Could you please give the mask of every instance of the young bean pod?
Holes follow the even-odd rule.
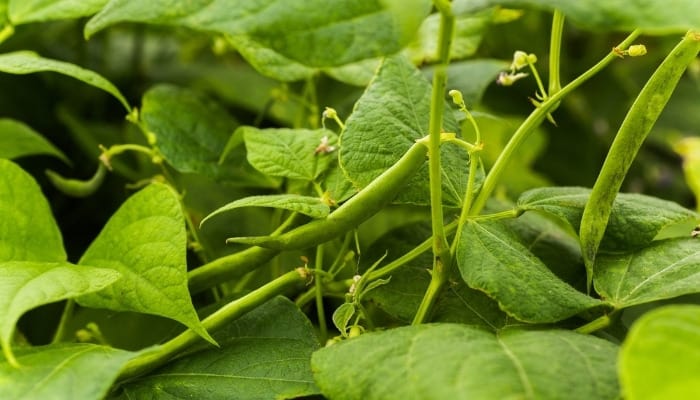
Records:
[[[74,197],[86,197],[94,193],[99,188],[103,181],[106,174],[106,166],[101,162],[99,162],[97,171],[91,178],[86,181],[66,178],[51,170],[46,170],[45,173],[51,182],[58,190],[67,195]]]
[[[226,242],[247,244],[280,250],[302,249],[314,246],[328,241],[354,228],[375,214],[394,199],[409,178],[416,173],[424,163],[428,148],[422,143],[415,143],[409,149],[396,163],[385,171],[368,185],[333,212],[327,218],[316,220],[285,233],[277,236],[243,237],[229,238]]]
[[[592,281],[593,267],[597,251],[605,231],[615,198],[630,167],[637,153],[668,101],[687,66],[694,61],[700,49],[700,33],[690,31],[664,60],[645,85],[629,110],[612,144],[592,191],[583,213],[580,230],[581,247],[587,271],[587,285],[589,292]]]

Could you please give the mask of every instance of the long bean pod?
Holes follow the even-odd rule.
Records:
[[[410,177],[414,175],[424,163],[428,148],[421,142],[417,142],[392,166],[385,171],[368,185],[333,212],[326,218],[313,221],[283,234],[276,236],[243,237],[229,238],[226,242],[249,244],[272,249],[283,250],[301,249],[311,247],[328,241],[354,228],[375,214],[395,198]]]
[[[684,71],[700,51],[700,32],[692,32],[687,33],[678,45],[671,51],[644,86],[628,112],[617,133],[601,169],[583,213],[580,230],[581,247],[587,271],[587,286],[589,290],[592,282],[593,267],[597,251],[605,231],[615,198],[630,167],[637,153],[671,96]]]

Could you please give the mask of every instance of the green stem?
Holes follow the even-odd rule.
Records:
[[[320,339],[321,343],[325,343],[328,337],[328,332],[323,301],[323,283],[321,274],[317,274],[315,281],[315,296],[317,313],[320,332]],[[323,271],[323,245],[318,245],[316,251],[315,269],[318,271]]]
[[[57,328],[52,339],[52,344],[59,343],[65,335],[67,324],[73,314],[75,303],[73,299],[68,299],[66,303]]]
[[[549,70],[549,91],[548,93],[550,96],[555,94],[561,90],[560,73],[561,42],[565,17],[559,10],[555,10],[553,15],[550,39]]]
[[[434,260],[431,283],[423,298],[413,322],[414,325],[422,323],[430,318],[430,314],[439,295],[449,276],[449,269],[451,264],[449,247],[445,236],[442,203],[441,167],[440,152],[442,123],[444,108],[444,100],[447,77],[446,69],[449,62],[449,54],[454,30],[455,18],[451,9],[451,3],[446,0],[435,0],[434,4],[440,12],[440,28],[439,33],[438,56],[439,63],[436,67],[433,79],[431,98],[431,105],[429,131],[429,169],[431,216],[433,239],[433,248]]]
[[[528,65],[535,78],[537,85],[541,95],[542,99],[547,99],[548,95],[545,89],[541,79],[537,70],[534,64],[532,63],[528,63]]]
[[[520,146],[541,123],[549,112],[556,108],[561,100],[572,91],[596,74],[618,57],[615,51],[611,51],[595,65],[564,87],[558,92],[550,96],[537,107],[518,128],[497,159],[485,179],[481,189],[470,211],[470,215],[476,215],[480,213],[495,188],[502,174],[505,170],[514,153],[518,150]],[[640,30],[635,30],[616,47],[622,49],[629,46],[640,34]]]
[[[229,255],[221,257],[189,272],[188,277],[189,290],[193,295],[215,286],[225,281],[232,280],[252,271],[278,254],[280,250],[258,247],[252,247],[245,250]]]
[[[584,334],[589,334],[609,326],[611,322],[611,319],[609,315],[604,315],[580,327],[575,329],[576,332]]]
[[[302,268],[298,268],[283,275],[243,297],[229,303],[202,321],[203,327],[208,331],[214,331],[278,295],[282,294],[291,289],[307,282],[309,278],[309,272]],[[155,351],[146,353],[128,362],[122,370],[119,377],[120,381],[138,376],[164,364],[170,359],[192,345],[203,340],[199,335],[190,329],[189,329],[160,346]]]

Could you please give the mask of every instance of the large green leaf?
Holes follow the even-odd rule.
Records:
[[[622,345],[619,360],[619,370],[622,389],[626,399],[632,400],[673,399],[686,399],[695,398],[700,392],[700,305],[673,305],[649,312],[636,321]]]
[[[0,158],[0,224],[0,262],[9,261],[35,261],[58,262],[66,261],[67,257],[63,245],[61,234],[51,212],[50,206],[42,194],[41,190],[35,180],[27,173],[11,161]]]
[[[77,18],[94,14],[100,10],[109,0],[10,0],[8,4],[8,15],[11,22],[15,25],[32,22]]]
[[[140,117],[144,128],[155,136],[155,145],[167,161],[178,171],[198,173],[220,179],[233,178],[228,164],[222,166],[217,162],[237,124],[224,108],[210,99],[192,90],[162,83],[150,89],[143,96]],[[240,164],[241,160],[230,160]]]
[[[324,129],[311,130],[303,129],[261,129],[245,126],[236,131],[236,135],[243,135],[247,152],[247,158],[251,165],[261,172],[268,175],[313,181],[331,165],[335,158],[335,152],[319,151],[320,147],[325,141],[328,146],[335,146],[337,139],[336,135],[331,131]]]
[[[620,308],[680,296],[686,294],[700,292],[700,240],[693,238],[678,238],[658,241],[648,247],[633,253],[600,255],[596,260],[594,279],[596,291],[609,302]]]
[[[0,263],[0,319],[0,341],[4,351],[8,353],[15,324],[25,312],[42,305],[100,290],[118,280],[121,275],[112,269],[85,267],[81,268],[65,262],[60,263],[25,261],[5,261]]]
[[[204,350],[179,359],[151,374],[133,380],[122,387],[121,398],[154,398],[241,399],[252,399],[293,398],[315,394],[319,392],[314,383],[310,364],[311,354],[320,347],[311,324],[295,305],[285,298],[279,297],[268,302],[219,330],[214,335],[222,348]]]
[[[341,0],[330,2],[323,0],[256,0],[243,2],[234,0],[200,0],[183,3],[176,0],[162,0],[145,2],[138,0],[113,0],[87,23],[84,33],[89,36],[110,25],[128,21],[181,26],[193,29],[229,35],[235,40],[239,36],[272,50],[282,56],[303,64],[318,67],[332,66],[397,52],[412,39],[415,32],[430,10],[430,2],[426,0]]]
[[[412,326],[367,334],[320,350],[313,354],[312,365],[316,381],[325,396],[334,399],[402,399],[457,399],[484,400],[512,398],[537,399],[616,399],[619,395],[615,372],[616,346],[602,339],[559,330],[543,331],[506,330],[496,335],[485,330],[464,325],[450,324]]]
[[[472,12],[477,9],[498,5],[518,7],[534,7],[550,10],[559,9],[571,20],[576,24],[582,27],[601,30],[630,31],[639,27],[648,33],[666,34],[672,32],[684,32],[689,29],[700,27],[700,15],[697,11],[697,2],[693,0],[652,1],[646,0],[558,0],[554,2],[550,0],[458,0],[455,5],[455,10],[457,14]]]
[[[486,223],[468,222],[463,229],[457,249],[457,261],[462,277],[470,287],[483,291],[499,302],[502,309],[519,320],[527,322],[543,323],[559,321],[593,307],[601,305],[601,301],[590,297],[578,291],[560,279],[553,273],[537,258],[501,223]]]
[[[107,92],[116,98],[125,107],[128,112],[132,109],[118,89],[110,82],[100,75],[93,71],[85,69],[73,64],[56,60],[44,58],[33,52],[29,51],[17,51],[9,53],[0,54],[0,72],[20,75],[41,72],[50,71],[69,76]]]
[[[70,162],[67,157],[58,149],[45,139],[38,133],[25,124],[15,120],[3,117],[0,121],[0,158],[6,158],[11,159],[31,155],[45,154],[54,156],[69,164]]]
[[[619,193],[613,205],[612,211],[601,246],[602,250],[622,250],[640,248],[650,243],[661,229],[670,225],[680,222],[698,218],[698,214],[673,202],[639,194],[631,194]],[[518,209],[525,211],[532,210],[544,212],[558,217],[569,223],[575,231],[579,231],[582,214],[590,193],[590,189],[577,187],[550,187],[531,190],[522,194],[518,200]]]
[[[355,106],[354,111],[348,119],[340,140],[340,163],[350,180],[359,188],[365,187],[374,179],[391,166],[419,139],[427,135],[428,131],[430,108],[430,85],[413,65],[401,55],[385,59],[375,78]],[[469,158],[464,150],[451,145],[445,145],[441,147],[443,198],[446,205],[459,206],[466,190],[466,186]],[[427,162],[416,175],[407,184],[395,201],[400,203],[429,204],[428,177]],[[458,126],[451,113],[445,113],[444,130],[456,133]]]
[[[179,321],[206,339],[212,340],[199,321],[188,292],[186,256],[187,237],[184,218],[177,194],[168,186],[161,184],[152,184],[129,198],[111,218],[80,260],[81,265],[112,268],[122,273],[123,278],[111,286],[97,293],[79,297],[77,302],[83,306],[123,311],[133,311],[159,315]]]
[[[0,359],[0,393],[3,399],[24,400],[40,399],[45,400],[63,400],[67,399],[94,400],[103,399],[121,369],[136,353],[130,352],[109,347],[90,344],[60,344],[47,346],[21,348],[17,350],[18,359],[23,367],[15,369]]]

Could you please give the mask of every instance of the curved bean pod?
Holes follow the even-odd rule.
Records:
[[[84,181],[82,180],[66,178],[51,170],[46,170],[45,173],[51,182],[58,190],[67,195],[74,197],[86,197],[94,193],[99,187],[103,181],[106,174],[106,166],[101,162],[99,162],[97,172],[89,179]]]
[[[700,50],[700,32],[687,32],[681,41],[669,54],[647,82],[629,110],[612,144],[592,191],[583,213],[580,230],[581,247],[587,271],[587,287],[589,291],[592,281],[593,267],[597,251],[605,231],[615,198],[630,167],[639,149],[667,103],[687,66],[694,60]]]
[[[423,143],[417,142],[392,166],[385,171],[368,185],[324,219],[316,220],[285,233],[277,236],[239,237],[227,239],[227,243],[240,243],[280,250],[287,250],[308,248],[328,241],[354,228],[375,214],[394,199],[409,177],[415,174],[424,163],[428,148]]]

